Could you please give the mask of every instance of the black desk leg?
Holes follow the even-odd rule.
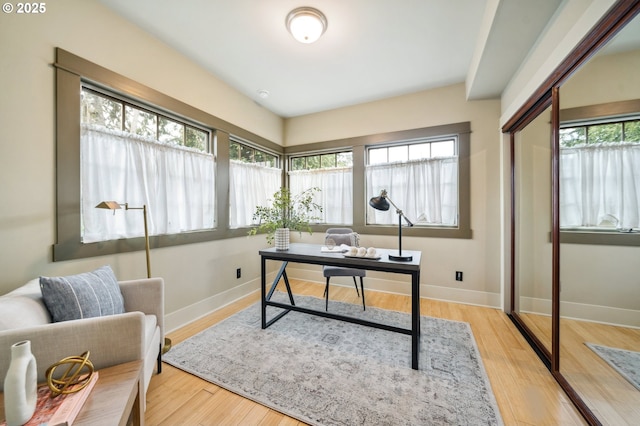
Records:
[[[261,256],[261,328],[264,329],[266,328],[266,300],[265,296],[266,288],[266,259]]]
[[[291,289],[288,278],[286,272],[286,266],[288,265],[288,261],[283,261],[279,271],[276,276],[268,293],[266,296],[266,300],[270,300],[281,278],[283,278],[285,283],[291,305],[296,306],[293,298]]]
[[[286,272],[286,270],[284,270],[282,275],[283,275],[284,280],[285,284],[288,294],[291,305],[295,306],[295,304],[292,293],[288,278]],[[284,262],[285,264],[288,262]]]
[[[419,272],[414,272],[411,274],[412,278],[412,368],[418,371],[419,367],[420,327],[420,291],[419,286],[420,277]]]

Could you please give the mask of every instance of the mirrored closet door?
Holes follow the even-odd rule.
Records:
[[[511,294],[509,314],[589,424],[640,424],[640,385],[638,377],[640,354],[640,19],[640,1],[620,0],[615,5],[502,129],[511,136]]]
[[[640,88],[640,16],[637,16],[560,87],[560,164],[560,354],[559,371],[602,424],[640,424],[640,283]]]

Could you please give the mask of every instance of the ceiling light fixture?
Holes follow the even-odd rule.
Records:
[[[287,28],[296,40],[302,43],[312,43],[318,40],[326,30],[328,24],[326,18],[322,12],[314,8],[308,7],[301,7],[293,10],[287,15],[285,23]]]

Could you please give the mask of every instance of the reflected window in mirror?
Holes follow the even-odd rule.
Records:
[[[589,121],[560,125],[560,195],[561,204],[560,227],[565,230],[637,232],[640,228],[640,160],[640,114],[633,117],[612,117],[605,120]]]

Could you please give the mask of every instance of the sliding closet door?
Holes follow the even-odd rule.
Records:
[[[550,134],[551,107],[548,107],[520,131],[515,134],[513,146],[514,232],[514,251],[513,274],[515,294],[512,313],[522,327],[528,330],[547,360],[550,360],[552,327],[551,317],[552,305],[552,258],[551,235],[551,157]]]
[[[640,420],[640,382],[638,368],[640,360],[640,77],[640,17],[636,17],[560,87],[560,227],[561,231],[560,262],[560,372],[602,424],[638,424]]]

